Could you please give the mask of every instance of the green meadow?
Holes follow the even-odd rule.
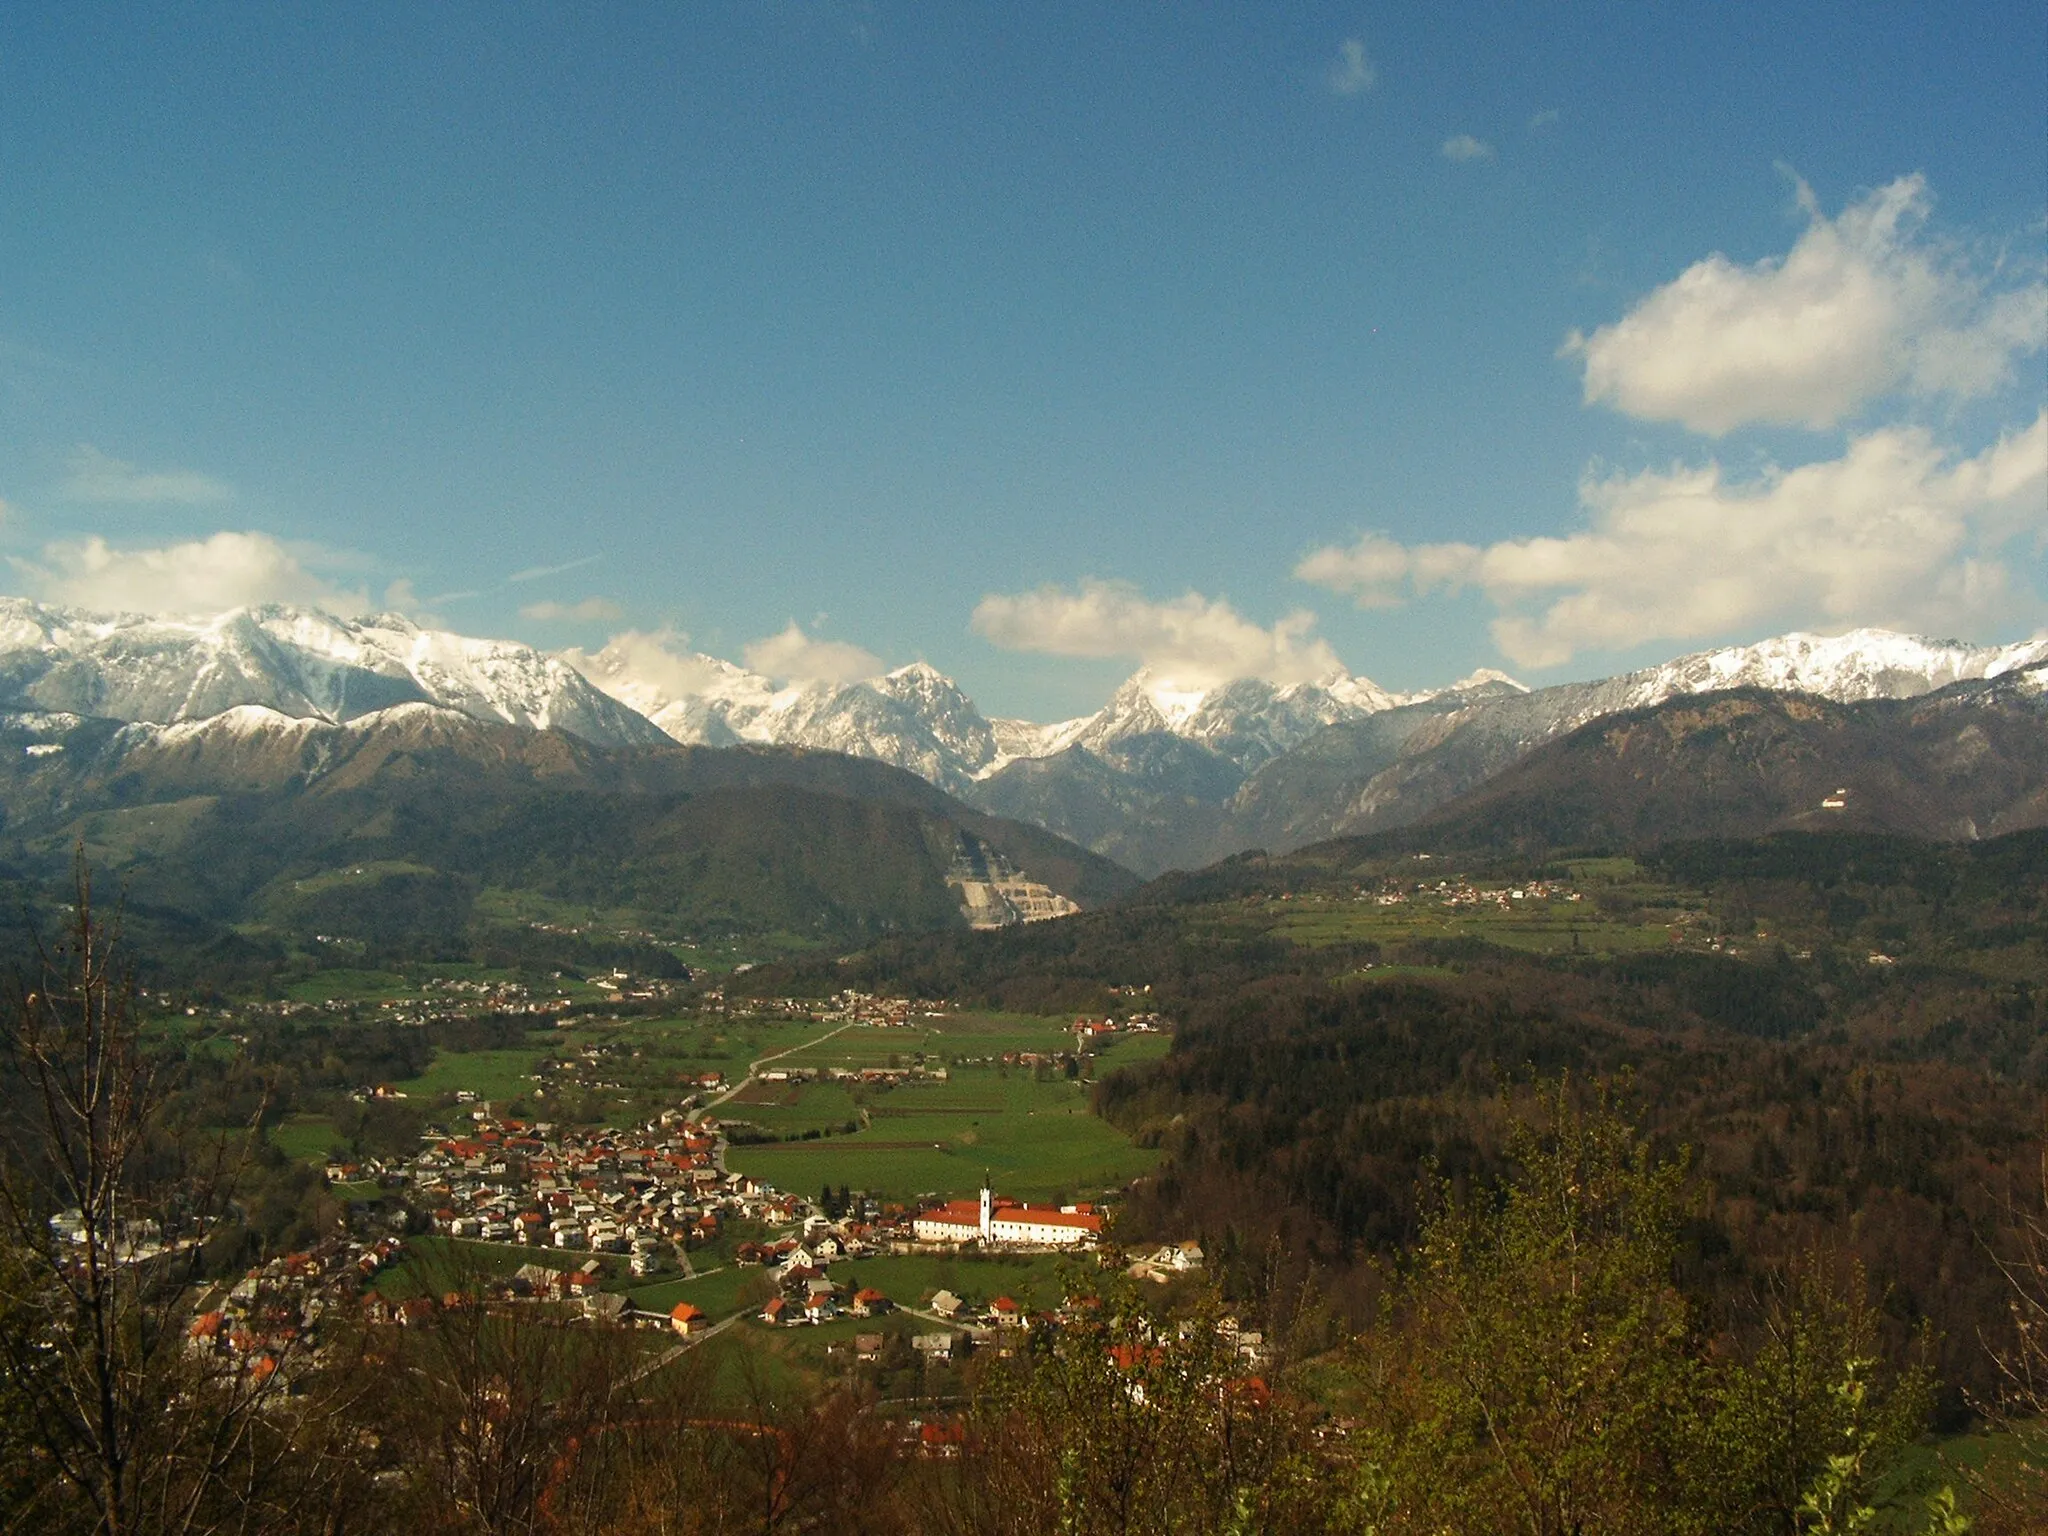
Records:
[[[1065,1296],[1064,1276],[1081,1260],[1059,1255],[906,1254],[873,1256],[836,1263],[827,1272],[850,1296],[861,1287],[877,1288],[899,1305],[922,1307],[936,1290],[947,1289],[973,1305],[984,1306],[1005,1294],[1030,1309],[1052,1309]]]
[[[861,1090],[862,1129],[815,1139],[736,1145],[727,1154],[728,1166],[794,1192],[807,1193],[829,1183],[905,1199],[927,1194],[964,1195],[978,1189],[986,1172],[1005,1193],[1031,1198],[1092,1195],[1128,1182],[1155,1166],[1158,1153],[1134,1147],[1122,1134],[1090,1112],[1087,1086],[1054,1074],[1043,1081],[1029,1068],[953,1068],[949,1082],[911,1081],[885,1091]],[[843,1124],[851,1095],[836,1085],[808,1084],[775,1111],[789,1124],[802,1115],[807,1097],[829,1086],[818,1122]]]
[[[1674,930],[1666,923],[1623,922],[1605,919],[1587,902],[1527,900],[1506,907],[1448,906],[1425,896],[1392,907],[1350,898],[1298,897],[1291,901],[1268,904],[1271,934],[1310,948],[1337,943],[1377,942],[1388,945],[1423,939],[1471,938],[1513,949],[1538,952],[1630,953],[1671,947]]]
[[[689,1278],[674,1277],[627,1292],[635,1307],[650,1312],[668,1312],[680,1302],[687,1301],[698,1307],[715,1322],[754,1305],[746,1293],[751,1289],[765,1292],[773,1287],[765,1272],[758,1266],[728,1266],[712,1272]]]
[[[320,1163],[325,1161],[329,1151],[340,1139],[331,1120],[321,1115],[295,1114],[269,1127],[267,1131],[268,1140],[287,1157],[296,1162]]]
[[[374,1287],[380,1294],[396,1299],[422,1295],[437,1297],[451,1290],[468,1290],[480,1280],[502,1279],[528,1264],[559,1271],[575,1271],[593,1257],[598,1257],[605,1290],[619,1290],[626,1275],[626,1260],[614,1255],[594,1256],[588,1253],[505,1243],[494,1243],[435,1236],[409,1237],[402,1261],[378,1274]]]
[[[439,1051],[423,1075],[390,1085],[410,1097],[432,1098],[440,1094],[467,1090],[486,1100],[503,1101],[530,1092],[542,1051],[532,1045],[524,1048],[459,1052]]]
[[[341,967],[322,970],[286,986],[285,994],[292,1001],[310,1003],[337,1001],[375,1002],[413,999],[420,995],[418,988],[403,976],[393,972]]]

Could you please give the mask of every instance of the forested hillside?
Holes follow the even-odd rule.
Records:
[[[1735,1306],[1773,1269],[1814,1251],[1859,1263],[1898,1344],[1930,1323],[1951,1412],[1994,1383],[1982,1340],[2007,1328],[2003,1283],[1986,1240],[2010,1191],[2034,1169],[2048,1096],[2048,835],[2029,833],[1968,846],[1837,835],[1672,844],[1645,859],[1475,864],[1389,853],[1370,842],[1324,844],[1283,860],[1243,860],[1156,883],[1132,903],[1032,932],[888,941],[830,974],[1018,1008],[1115,1009],[1134,987],[1178,1025],[1171,1055],[1106,1076],[1097,1093],[1102,1114],[1170,1155],[1161,1174],[1133,1191],[1124,1220],[1133,1235],[1199,1230],[1253,1288],[1277,1245],[1294,1277],[1312,1272],[1366,1318],[1390,1258],[1415,1240],[1427,1210],[1429,1168],[1462,1190],[1501,1176],[1509,1099],[1545,1079],[1612,1083],[1666,1154],[1687,1159],[1686,1280],[1705,1306]],[[1553,890],[1539,922],[1510,897],[1518,884]],[[1439,888],[1495,891],[1499,902],[1443,906]],[[759,984],[801,984],[801,966]]]
[[[1038,829],[973,811],[909,773],[837,754],[773,748],[598,747],[565,734],[494,725],[420,707],[345,727],[309,720],[246,730],[232,718],[159,732],[86,721],[47,741],[0,733],[16,751],[0,755],[0,793],[6,807],[0,869],[25,889],[61,892],[78,849],[115,885],[138,934],[138,958],[165,978],[244,979],[315,941],[346,944],[363,961],[471,957],[516,947],[563,948],[559,929],[590,927],[589,912],[615,915],[584,964],[618,953],[622,930],[628,964],[660,965],[643,940],[700,933],[782,933],[813,942],[845,943],[890,930],[965,926],[960,893],[947,880],[964,853],[990,854],[1085,906],[1107,901],[1136,885],[1127,871]]]

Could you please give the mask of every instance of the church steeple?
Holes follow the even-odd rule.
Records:
[[[980,1232],[984,1242],[992,1240],[993,1208],[993,1194],[988,1171],[985,1169],[983,1185],[980,1192]]]

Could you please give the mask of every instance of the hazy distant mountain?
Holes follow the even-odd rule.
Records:
[[[1121,685],[1103,711],[1042,731],[1035,742],[1013,731],[1013,744],[1039,748],[1035,754],[1018,751],[964,793],[971,801],[996,813],[1042,825],[1145,873],[1198,864],[1246,845],[1229,843],[1227,809],[1253,771],[1290,761],[1303,745],[1328,728],[1352,728],[1407,707],[1418,697],[1458,700],[1483,694],[1520,692],[1520,685],[1497,674],[1479,674],[1436,696],[1393,695],[1366,680],[1345,676],[1314,683],[1281,686],[1257,680],[1240,680],[1207,690],[1175,689],[1141,672]]]

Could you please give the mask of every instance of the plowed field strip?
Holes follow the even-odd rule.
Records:
[[[955,1115],[999,1114],[1004,1112],[1004,1105],[987,1105],[982,1106],[907,1107],[891,1108],[871,1108],[868,1113],[875,1118],[895,1118]]]

